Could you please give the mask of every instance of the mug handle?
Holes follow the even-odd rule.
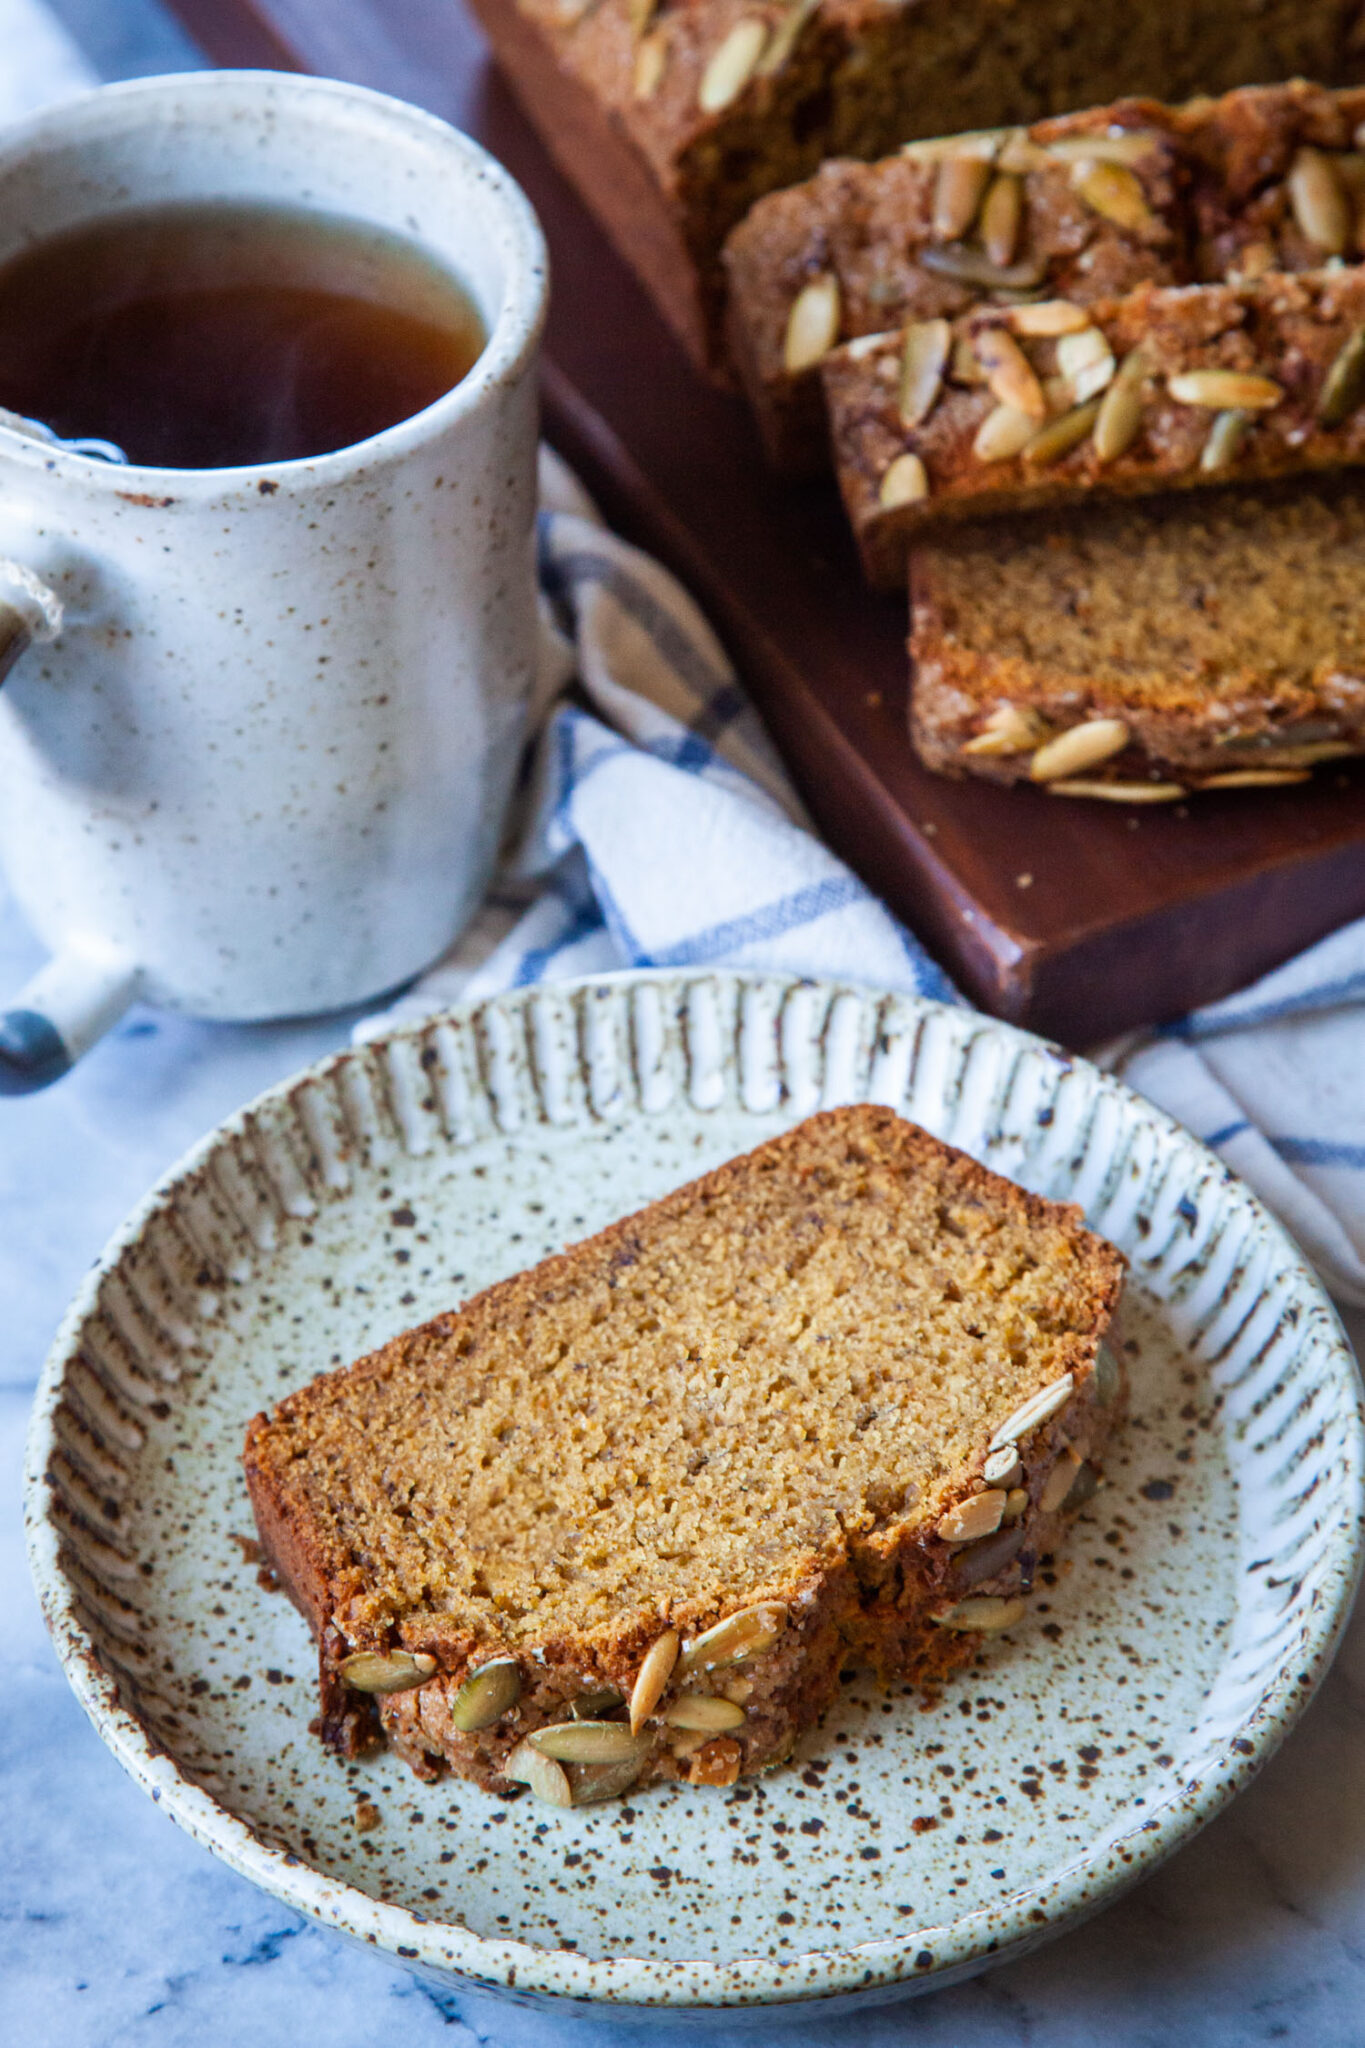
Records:
[[[127,961],[96,945],[84,945],[62,953],[47,964],[21,992],[14,1006],[0,1012],[0,1097],[32,1092],[54,1083],[122,1015],[137,995],[138,973]],[[0,683],[31,644],[54,640],[62,626],[62,604],[54,592],[24,565],[0,557]]]
[[[87,1050],[117,1022],[139,994],[138,969],[120,956],[90,945],[60,953],[39,971],[20,993],[14,1005],[0,1013],[0,1097],[36,1092],[61,1078]]]
[[[26,566],[11,558],[0,556],[0,684],[30,645],[54,641],[62,629],[64,613],[62,602],[53,589]]]

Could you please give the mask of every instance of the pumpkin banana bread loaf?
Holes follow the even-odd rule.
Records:
[[[1268,787],[1305,781],[1315,766],[1365,751],[1365,477],[1343,477],[1193,494],[1169,501],[1120,501],[1036,518],[1024,526],[984,523],[916,544],[911,560],[911,735],[922,760],[941,773],[1040,783],[1051,794],[1134,802],[1176,801],[1192,791]]]
[[[1067,0],[801,0],[475,0],[475,8],[507,75],[553,156],[582,192],[698,363],[720,368],[723,280],[719,258],[725,237],[761,195],[810,176],[829,157],[879,158],[913,137],[1020,122],[1141,92],[1173,99],[1298,73],[1341,84],[1361,76],[1361,0],[1270,0],[1233,8],[1223,0],[1170,0],[1160,9],[1132,0],[1082,8]]]
[[[921,517],[979,461],[1008,464],[1010,484],[1019,488],[1017,465],[994,447],[971,466],[972,441],[936,443],[928,429],[956,390],[986,394],[993,363],[976,359],[971,334],[1014,313],[1024,348],[1059,339],[1091,398],[1103,387],[1093,343],[1066,339],[1088,328],[1082,311],[1145,285],[1247,283],[1275,270],[1313,270],[1333,260],[1360,260],[1365,161],[1354,139],[1365,116],[1365,89],[1332,92],[1299,80],[1174,107],[1136,99],[1014,131],[940,137],[876,164],[830,163],[806,183],[762,200],[726,243],[731,346],[773,462],[789,473],[816,473],[830,464],[820,367],[839,423],[839,466],[856,457],[859,420],[876,420],[876,447],[861,452],[864,465],[917,454],[930,489]],[[1048,417],[1081,404],[1049,361]],[[1033,312],[1032,299],[1061,302]]]
[[[382,1732],[422,1777],[444,1765],[496,1792],[520,1783],[564,1806],[665,1777],[713,1785],[779,1762],[831,1701],[846,1664],[930,1683],[1024,1614],[1036,1564],[1097,1484],[1099,1459],[1124,1399],[1123,1369],[1102,1340],[1120,1294],[1123,1260],[1070,1209],[1027,1194],[882,1108],[826,1112],[594,1237],[300,1390],[250,1425],[244,1462],[262,1543],[319,1641],[324,1738],[348,1755]]]

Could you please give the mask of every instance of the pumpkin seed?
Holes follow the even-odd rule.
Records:
[[[513,1659],[497,1659],[482,1665],[465,1679],[449,1709],[450,1720],[459,1731],[470,1733],[492,1726],[517,1703],[521,1692],[521,1678],[518,1663]]]
[[[992,1633],[1010,1628],[1024,1615],[1027,1603],[1022,1597],[977,1596],[963,1600],[944,1614],[935,1617],[936,1625],[958,1631]]]
[[[680,1652],[680,1638],[677,1631],[670,1628],[657,1638],[641,1663],[630,1697],[629,1720],[631,1732],[636,1735],[654,1711],[666,1688]]]
[[[982,289],[1030,290],[1042,283],[1046,273],[1046,265],[1041,259],[1029,258],[1007,265],[997,265],[984,253],[958,245],[927,246],[919,252],[918,260],[923,267],[936,274]]]
[[[784,365],[789,375],[797,375],[818,363],[838,339],[841,316],[841,296],[838,278],[832,273],[826,273],[808,282],[798,294],[790,309],[784,340]]]
[[[1017,1442],[1063,1407],[1069,1399],[1074,1389],[1074,1375],[1068,1371],[1020,1405],[996,1431],[988,1447],[990,1452]]]
[[[1061,1508],[1069,1493],[1081,1464],[1080,1456],[1069,1446],[1065,1446],[1045,1482],[1039,1500],[1039,1511],[1044,1514],[1054,1513]]]
[[[1330,157],[1314,147],[1301,146],[1296,153],[1285,182],[1296,224],[1307,239],[1327,255],[1342,255],[1347,248],[1354,224],[1351,202]]]
[[[742,1706],[723,1698],[683,1695],[669,1704],[663,1715],[664,1722],[671,1727],[694,1731],[705,1731],[712,1734],[732,1731],[746,1724],[747,1716]]]
[[[643,1765],[643,1757],[615,1764],[597,1765],[570,1765],[566,1773],[570,1785],[572,1802],[575,1807],[622,1796],[636,1783]]]
[[[1365,399],[1365,328],[1358,328],[1343,344],[1328,371],[1318,400],[1317,413],[1322,424],[1329,429],[1340,425]]]
[[[367,1693],[385,1695],[416,1687],[433,1675],[437,1668],[436,1658],[427,1654],[397,1650],[389,1653],[356,1652],[341,1660],[338,1670],[345,1683],[353,1689]]]
[[[608,1718],[625,1704],[622,1695],[615,1688],[603,1688],[582,1694],[570,1701],[568,1711],[571,1719],[581,1721]]]
[[[901,424],[907,431],[915,428],[928,416],[940,392],[952,342],[952,330],[949,322],[942,318],[910,323],[906,328],[901,368],[899,403]]]
[[[994,1533],[1000,1525],[1006,1502],[1006,1493],[997,1487],[976,1493],[948,1510],[939,1520],[935,1532],[941,1540],[950,1543],[970,1543]]]
[[[953,1582],[964,1589],[998,1575],[1015,1558],[1023,1544],[1026,1531],[1016,1518],[1013,1524],[986,1538],[966,1546],[954,1556],[951,1567]]]
[[[568,1777],[560,1764],[534,1747],[529,1740],[522,1740],[513,1750],[502,1765],[502,1775],[513,1781],[527,1785],[535,1796],[545,1802],[566,1809],[574,1803]]]
[[[1100,1405],[1107,1407],[1111,1405],[1119,1393],[1122,1376],[1118,1359],[1107,1342],[1101,1341],[1098,1347],[1093,1374],[1093,1383],[1095,1396]]]
[[[635,1736],[626,1722],[582,1720],[557,1723],[532,1731],[527,1739],[538,1752],[561,1762],[615,1764],[642,1756],[649,1747],[648,1739]]]
[[[757,16],[746,16],[737,21],[713,53],[704,71],[698,97],[700,109],[707,114],[719,113],[735,100],[752,78],[768,39],[768,25]]]
[[[685,1676],[699,1669],[717,1670],[765,1651],[775,1643],[786,1627],[789,1619],[787,1607],[777,1603],[764,1603],[737,1612],[727,1617],[685,1647],[680,1660],[680,1673]]]
[[[906,452],[893,460],[882,478],[878,493],[878,502],[882,509],[890,510],[926,499],[931,494],[926,467],[919,455],[913,452]]]
[[[1048,782],[1078,775],[1122,751],[1129,741],[1130,731],[1123,719],[1100,718],[1085,721],[1065,731],[1039,748],[1031,760],[1030,775],[1034,781]],[[990,1448],[1012,1439],[999,1433]],[[1067,1384],[1070,1389],[1071,1377],[1067,1375]]]
[[[1099,1472],[1087,1461],[1080,1464],[1071,1487],[1062,1503],[1063,1512],[1072,1512],[1078,1509],[1094,1496],[1101,1482]]]
[[[1023,460],[1036,467],[1047,466],[1064,458],[1089,436],[1097,420],[1100,407],[1100,399],[1092,398],[1044,425],[1030,439],[1022,451]]]

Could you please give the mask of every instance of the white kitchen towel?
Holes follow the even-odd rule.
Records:
[[[62,25],[41,0],[0,0],[0,47],[5,52],[0,64],[0,123],[10,121],[97,84],[96,74]]]
[[[957,1001],[961,998],[920,944],[814,835],[724,653],[692,600],[659,564],[611,535],[568,470],[547,452],[542,459],[541,590],[555,634],[540,693],[538,742],[506,864],[480,918],[451,953],[384,1014],[358,1027],[368,1037],[391,1022],[517,986],[628,967],[752,966],[840,978]],[[1154,1033],[1134,1035],[1100,1057],[1221,1153],[1279,1214],[1340,1297],[1365,1304],[1365,921],[1344,929],[1245,992]]]

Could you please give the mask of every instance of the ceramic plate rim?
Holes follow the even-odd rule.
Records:
[[[761,1956],[664,1961],[623,1955],[597,1958],[489,1937],[385,1903],[265,1842],[156,1746],[120,1695],[78,1610],[62,1554],[46,1469],[56,1443],[53,1421],[77,1334],[94,1306],[103,1280],[140,1238],[177,1188],[269,1104],[397,1042],[413,1040],[447,1019],[458,1025],[540,997],[647,984],[806,987],[825,998],[895,999],[922,1019],[942,1012],[1016,1048],[1045,1052],[1137,1108],[1142,1118],[1204,1159],[1222,1182],[1249,1201],[1259,1228],[1269,1232],[1300,1299],[1326,1315],[1354,1409],[1347,1462],[1359,1503],[1365,1466],[1365,1414],[1354,1356],[1324,1287],[1282,1225],[1223,1163],[1171,1117],[1090,1062],[1008,1023],[955,1005],[844,979],[740,969],[664,970],[643,968],[535,985],[411,1020],[326,1056],[258,1094],[198,1141],[162,1176],[109,1240],[64,1315],[36,1389],[25,1460],[24,1503],[30,1567],[48,1628],[69,1682],[102,1740],[139,1785],[194,1839],[283,1903],[407,1965],[484,1991],[591,2008],[598,2015],[799,2011],[857,1994],[867,1998],[940,1987],[1000,1959],[1016,1956],[1108,1905],[1204,1826],[1274,1753],[1312,1697],[1336,1651],[1361,1571],[1361,1515],[1329,1535],[1314,1628],[1305,1649],[1278,1668],[1224,1759],[1205,1773],[1193,1801],[1179,1789],[1148,1815],[1129,1864],[1083,1898],[1073,1896],[1091,1861],[1085,1854],[1058,1865],[1002,1902],[931,1929],[919,1928],[781,1961]],[[816,1989],[792,1985],[793,1972],[819,1964],[823,1978]],[[707,1996],[707,1978],[721,1972],[740,1996]],[[934,1967],[917,1973],[913,1956],[935,1938]],[[975,1941],[973,1922],[990,1923],[992,1940]]]

